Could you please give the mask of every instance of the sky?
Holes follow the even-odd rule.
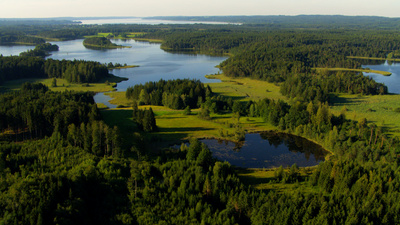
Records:
[[[313,15],[317,14],[322,15],[362,15],[373,16],[400,17],[400,0],[292,0],[183,0],[74,0],[0,0],[0,18],[38,18],[61,17],[90,17],[113,16],[132,16],[136,17],[159,16],[214,16],[237,15],[295,15],[306,14]]]

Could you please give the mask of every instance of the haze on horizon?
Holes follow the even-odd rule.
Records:
[[[238,15],[298,15],[302,14],[319,15],[360,15],[371,16],[400,17],[400,1],[396,0],[337,0],[333,1],[319,0],[249,0],[245,1],[233,0],[195,0],[191,1],[183,0],[149,0],[145,1],[131,0],[117,0],[111,1],[99,0],[3,0],[0,3],[0,18],[39,18],[62,17],[87,17],[120,16],[145,17],[150,16],[215,16]]]

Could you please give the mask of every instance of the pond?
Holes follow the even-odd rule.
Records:
[[[258,133],[250,133],[246,134],[244,142],[238,143],[214,139],[205,139],[201,140],[211,151],[214,157],[222,161],[226,161],[235,166],[246,168],[275,168],[280,166],[287,167],[292,165],[295,163],[300,167],[307,167],[317,165],[325,160],[325,156],[330,153],[320,146],[302,137],[282,133],[278,133],[271,131]]]

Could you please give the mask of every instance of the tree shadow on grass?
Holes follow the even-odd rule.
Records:
[[[248,175],[253,173],[253,171],[252,170],[244,169],[241,168],[236,170],[240,179],[244,184],[251,185],[258,185],[268,183],[275,180],[275,178],[271,177],[260,177],[250,176]]]
[[[170,127],[166,128],[159,128],[159,132],[172,133],[181,133],[188,132],[199,131],[216,130],[213,128],[195,127]]]
[[[331,105],[337,106],[350,105],[358,105],[362,103],[363,101],[359,100],[363,97],[351,98],[347,98],[336,96],[331,96],[330,99]]]

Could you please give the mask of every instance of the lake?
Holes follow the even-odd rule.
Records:
[[[35,46],[17,45],[0,45],[0,55],[7,56],[15,55],[19,55],[22,51],[23,52],[34,49],[35,47]]]
[[[158,81],[161,79],[167,80],[174,79],[197,79],[205,83],[221,82],[217,79],[206,79],[205,75],[218,73],[219,69],[215,67],[228,57],[220,56],[212,56],[190,53],[170,53],[160,49],[160,44],[156,43],[143,42],[132,40],[125,40],[115,39],[111,41],[119,45],[130,46],[131,48],[110,49],[96,50],[85,48],[82,43],[83,39],[78,40],[50,42],[59,46],[59,51],[51,52],[53,54],[47,58],[73,60],[75,59],[80,60],[97,61],[101,63],[118,63],[132,65],[139,65],[139,67],[133,68],[112,70],[111,73],[117,76],[128,78],[129,80],[118,83],[116,87],[117,91],[124,91],[129,87],[138,84],[143,84],[150,81]],[[22,52],[35,47],[31,46],[0,46],[0,53],[5,56],[14,55],[18,55]],[[109,97],[99,92],[95,97],[96,102],[101,102],[112,108],[117,106],[108,103]]]
[[[117,76],[129,78],[129,80],[117,84],[117,91],[125,91],[128,87],[151,81],[157,81],[161,79],[167,80],[172,79],[198,79],[203,82],[219,82],[219,80],[213,79],[208,79],[204,77],[205,75],[218,73],[219,69],[215,67],[228,57],[210,56],[197,54],[169,53],[159,48],[161,44],[157,44],[146,42],[141,42],[133,40],[122,40],[116,39],[111,41],[119,45],[130,46],[131,48],[110,49],[96,50],[85,48],[82,43],[83,39],[77,40],[58,42],[50,42],[59,46],[59,51],[53,52],[49,58],[61,60],[64,59],[71,60],[78,59],[96,61],[103,63],[118,63],[132,65],[139,65],[139,67],[133,68],[112,70],[111,73]]]
[[[289,167],[295,163],[300,167],[307,167],[317,165],[325,160],[325,156],[329,153],[320,146],[304,138],[292,135],[270,131],[268,132],[246,134],[244,142],[238,143],[214,139],[204,139],[200,141],[207,145],[215,158],[222,161],[226,161],[233,165],[246,168],[275,168],[280,166]],[[179,146],[175,146],[175,148],[179,148]]]
[[[371,64],[362,65],[363,68],[371,68],[369,69],[374,70],[387,71],[392,73],[392,75],[390,76],[384,76],[379,74],[371,73],[362,73],[366,76],[370,76],[376,81],[380,83],[384,83],[388,88],[389,93],[391,93],[400,94],[400,63],[398,62],[379,61],[379,62],[374,61],[370,61],[375,63]]]

